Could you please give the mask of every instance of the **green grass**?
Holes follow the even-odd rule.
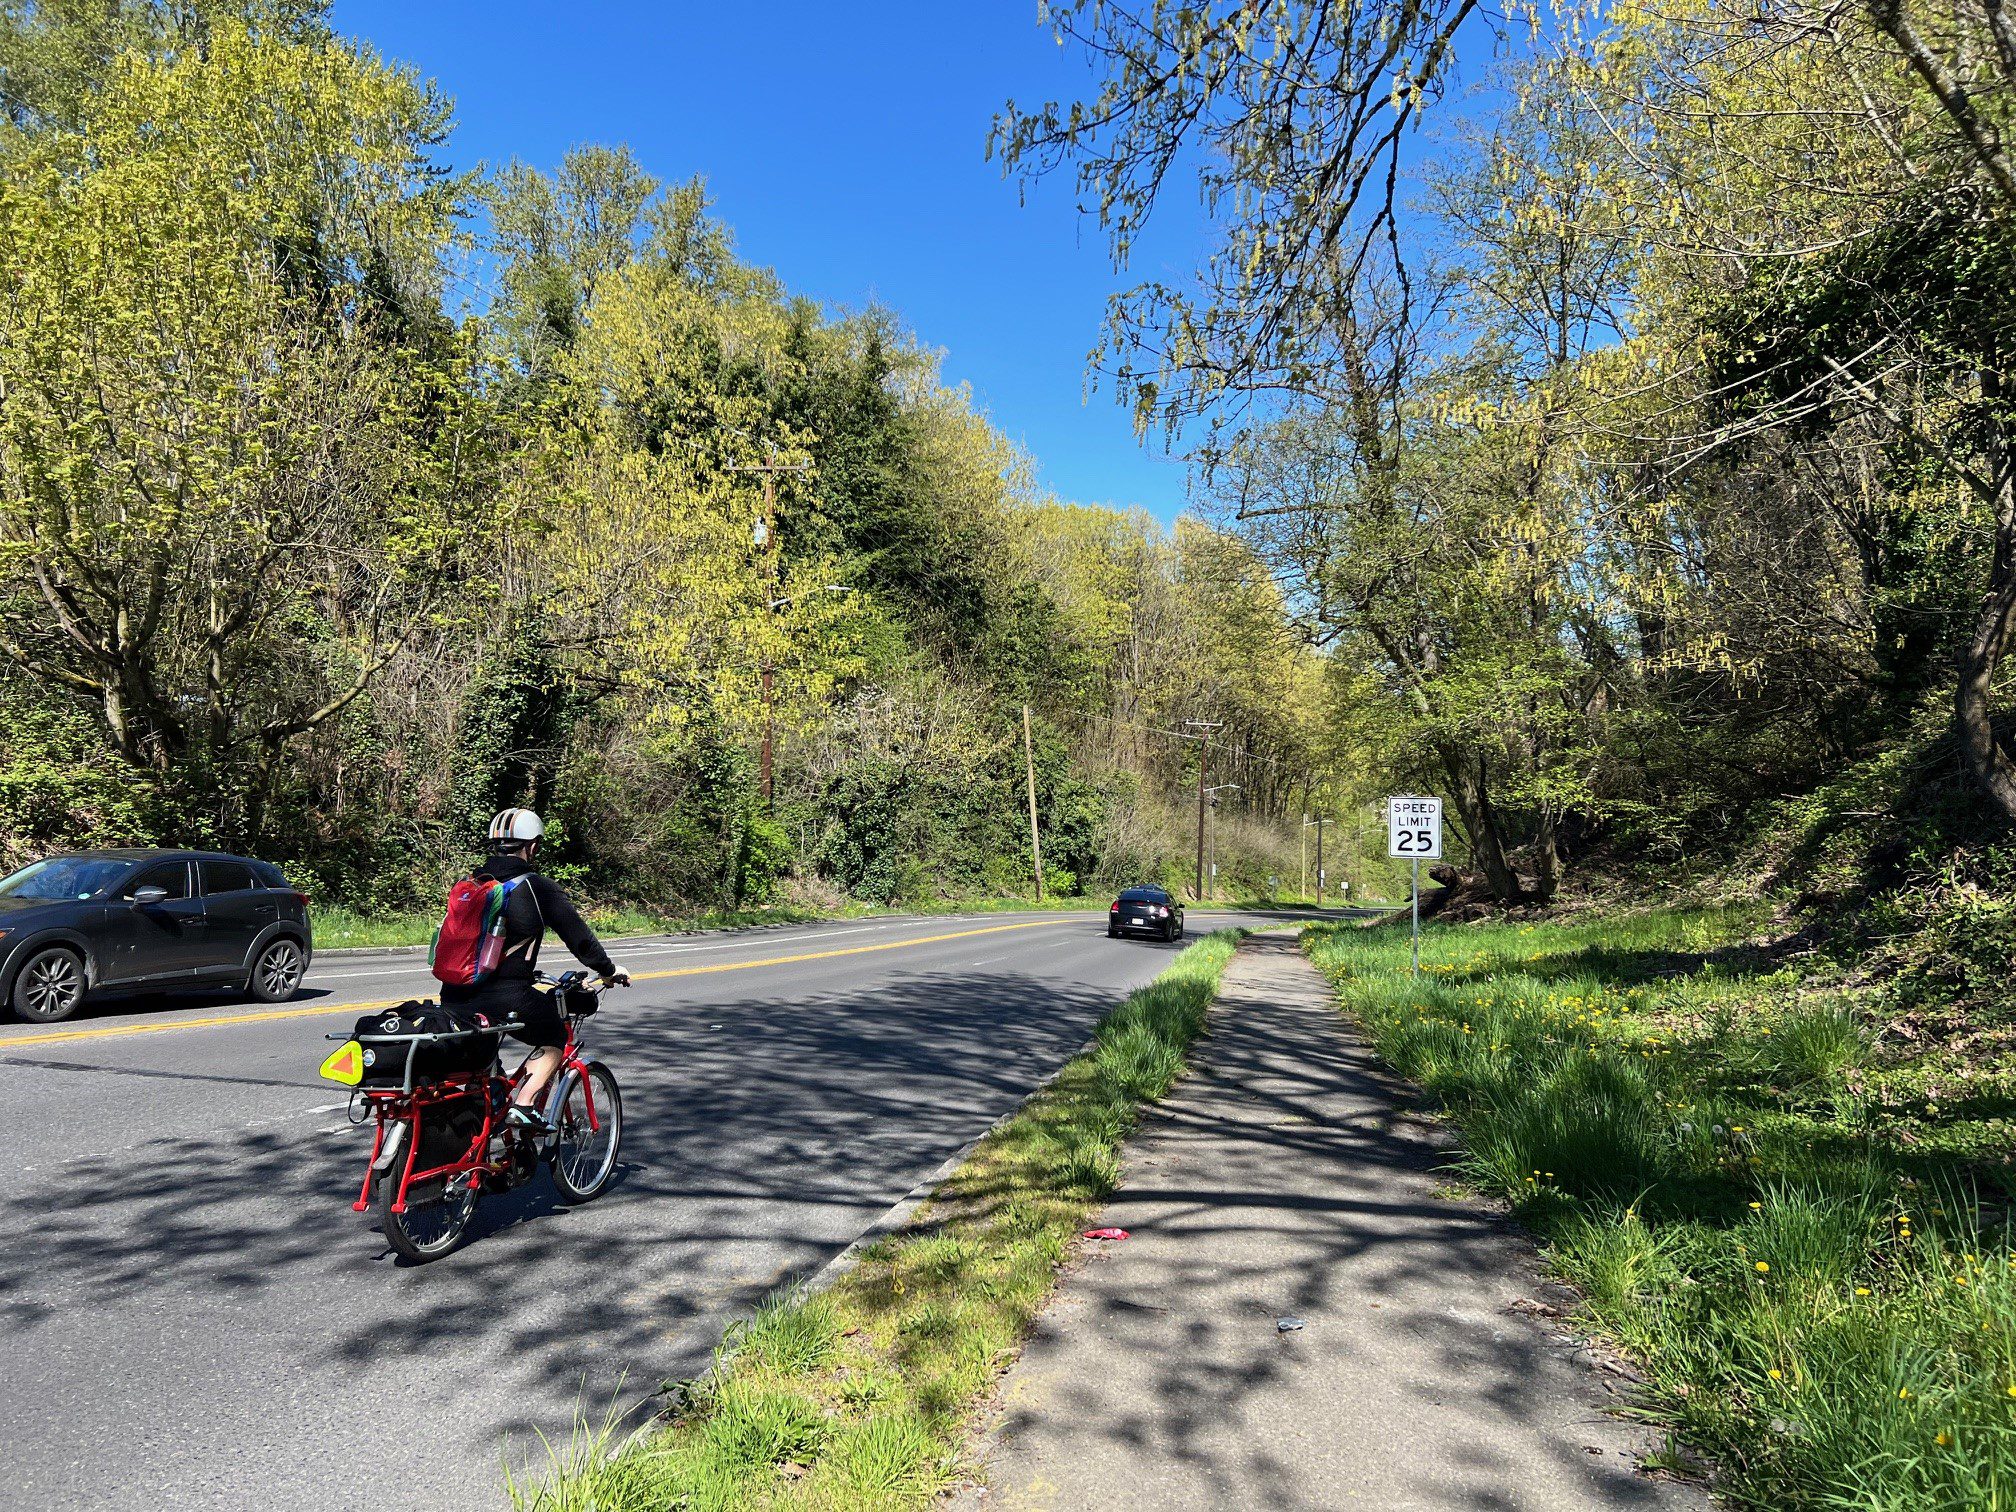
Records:
[[[440,911],[362,915],[342,905],[315,906],[311,914],[316,950],[343,948],[381,948],[430,945],[441,920]],[[811,922],[824,916],[812,910],[787,908],[760,909],[685,915],[626,907],[589,907],[583,911],[588,922],[604,939],[614,940],[629,936],[765,924]]]
[[[858,1264],[824,1294],[775,1296],[727,1332],[707,1377],[675,1387],[670,1421],[614,1452],[609,1427],[584,1425],[569,1444],[554,1449],[544,1483],[507,1487],[519,1512],[660,1512],[667,1508],[906,1508],[927,1505],[954,1479],[966,1422],[979,1399],[1012,1357],[1050,1292],[1068,1245],[1118,1181],[1120,1149],[1143,1104],[1163,1097],[1184,1067],[1184,1052],[1200,1029],[1240,932],[1227,930],[1201,939],[1100,1022],[1093,1048],[1069,1062],[1054,1082],[979,1143],[909,1228],[864,1250]]]
[[[1884,993],[1820,980],[1812,963],[1779,964],[1746,941],[1765,921],[1756,907],[1667,911],[1565,924],[1454,926],[1423,931],[1423,977],[1409,976],[1405,931],[1313,927],[1306,946],[1386,1060],[1444,1104],[1464,1136],[1460,1166],[1468,1183],[1508,1200],[1541,1239],[1555,1268],[1584,1291],[1585,1322],[1636,1356],[1648,1378],[1640,1410],[1717,1464],[1717,1487],[1736,1505],[1764,1508],[1979,1509],[2016,1507],[2016,1255],[2008,1222],[2010,1068],[1969,1051],[1885,1038]]]

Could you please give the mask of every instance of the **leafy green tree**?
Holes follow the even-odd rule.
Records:
[[[485,186],[494,249],[503,269],[496,318],[508,347],[524,371],[537,372],[549,347],[572,345],[600,280],[633,262],[648,210],[660,185],[640,168],[628,149],[589,145],[569,149],[553,175],[514,161]]]
[[[469,384],[470,350],[453,332],[399,330],[382,293],[426,302],[459,193],[426,160],[446,109],[410,76],[325,36],[285,41],[218,17],[197,49],[129,60],[69,107],[78,119],[22,133],[0,159],[0,650],[24,673],[92,704],[120,758],[162,783],[215,792],[204,822],[227,834],[254,834],[285,750],[354,703],[431,611],[462,536],[486,454],[482,405]]]

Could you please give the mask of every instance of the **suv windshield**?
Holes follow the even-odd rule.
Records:
[[[0,881],[0,897],[47,901],[85,899],[95,895],[127,872],[131,865],[130,861],[93,857],[58,857],[32,863]]]

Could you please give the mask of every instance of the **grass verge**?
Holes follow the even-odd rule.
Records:
[[[1810,963],[1778,961],[1746,941],[1763,920],[1755,907],[1651,913],[1568,924],[1456,926],[1423,930],[1421,979],[1409,976],[1405,932],[1312,928],[1304,940],[1350,1013],[1395,1068],[1443,1102],[1464,1136],[1463,1172],[1474,1185],[1509,1201],[1546,1246],[1552,1264],[1585,1293],[1585,1321],[1641,1362],[1648,1378],[1641,1410],[1717,1463],[1717,1488],[1738,1505],[1775,1508],[1972,1509],[2016,1507],[2016,1271],[2005,1182],[2012,1090],[1992,1072],[1884,1035],[1883,995],[1821,980]]]
[[[441,920],[441,911],[363,915],[340,905],[314,907],[311,917],[317,951],[340,948],[382,948],[430,945]],[[612,942],[627,936],[769,924],[811,922],[827,916],[815,910],[784,907],[682,916],[631,907],[588,907],[583,915],[600,936]]]
[[[1186,1049],[1201,1027],[1240,931],[1206,936],[1100,1022],[1093,1047],[1069,1062],[1054,1081],[977,1145],[910,1227],[863,1250],[858,1264],[823,1294],[775,1296],[728,1333],[706,1378],[676,1388],[670,1422],[612,1454],[610,1430],[584,1427],[554,1459],[544,1484],[509,1487],[519,1512],[661,1512],[665,1508],[895,1508],[926,1504],[953,1478],[967,1416],[1016,1350],[1048,1295],[1069,1243],[1118,1182],[1121,1146],[1144,1103],[1162,1098],[1183,1068]]]

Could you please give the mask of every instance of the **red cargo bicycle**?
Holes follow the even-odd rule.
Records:
[[[414,1262],[432,1261],[452,1251],[465,1235],[482,1194],[511,1190],[529,1180],[546,1163],[562,1200],[570,1205],[589,1201],[604,1190],[615,1173],[621,1135],[621,1092],[609,1067],[586,1056],[581,1029],[599,1005],[600,991],[583,972],[539,980],[555,996],[567,1025],[561,1065],[542,1110],[553,1132],[535,1135],[511,1126],[504,1117],[525,1070],[523,1063],[509,1079],[500,1074],[501,1035],[521,1026],[515,1022],[439,1032],[330,1035],[350,1043],[324,1063],[323,1074],[353,1085],[353,1119],[376,1123],[373,1150],[354,1211],[376,1210],[386,1238],[396,1252]]]

